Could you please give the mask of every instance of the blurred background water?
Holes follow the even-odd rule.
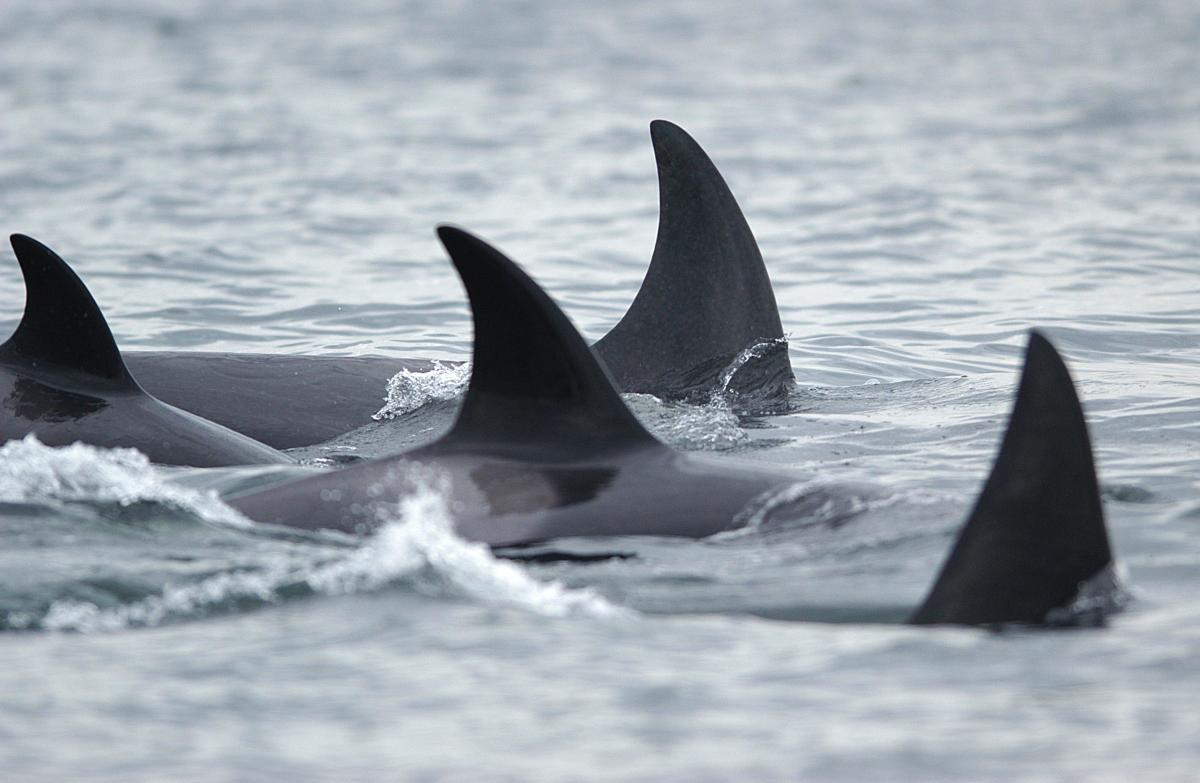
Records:
[[[0,757],[7,779],[796,780],[1192,780],[1200,757],[1200,607],[1200,9],[1194,2],[656,3],[181,2],[122,0],[102,4],[11,0],[0,7],[0,215],[5,231],[33,234],[68,257],[98,298],[122,347],[468,357],[472,330],[462,291],[432,234],[437,222],[456,222],[499,244],[549,290],[591,339],[608,331],[632,300],[653,247],[658,203],[647,122],[661,116],[687,127],[721,167],[758,237],[774,283],[801,390],[791,415],[739,420],[726,410],[630,401],[672,443],[793,466],[801,483],[845,486],[846,507],[816,509],[811,530],[708,541],[567,542],[639,555],[596,565],[506,563],[455,538],[436,494],[415,498],[368,544],[256,531],[207,493],[255,479],[259,472],[154,470],[135,454],[9,443],[0,459],[0,690]],[[995,634],[886,625],[920,600],[987,470],[1009,403],[1026,329],[1043,326],[1069,360],[1090,417],[1112,534],[1137,602],[1102,631]],[[24,289],[14,262],[0,278],[3,325],[17,323]]]

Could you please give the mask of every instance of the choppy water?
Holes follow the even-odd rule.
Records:
[[[757,233],[773,278],[802,391],[793,415],[739,421],[727,412],[633,400],[638,412],[674,443],[793,466],[802,487],[840,484],[847,506],[815,510],[812,528],[786,536],[741,535],[714,541],[565,542],[637,553],[637,558],[592,565],[507,563],[455,538],[434,490],[396,509],[396,520],[362,548],[337,537],[284,536],[247,526],[210,493],[260,480],[262,471],[156,471],[134,454],[11,442],[0,453],[0,650],[0,757],[5,779],[970,780],[1192,780],[1200,757],[1200,254],[1200,13],[1195,3],[605,3],[188,3],[123,0],[108,3],[6,2],[0,10],[0,210],[4,229],[39,236],[77,264],[125,347],[366,353],[465,359],[471,330],[462,292],[431,233],[435,222],[457,222],[498,243],[541,281],[592,339],[616,322],[637,289],[654,240],[657,200],[647,121],[665,116],[689,128],[721,167]],[[1008,634],[886,626],[921,598],[986,470],[1007,408],[1025,328],[1044,326],[1070,361],[1091,419],[1112,533],[1137,602],[1102,631]],[[23,289],[14,263],[0,279],[6,324],[18,318]]]

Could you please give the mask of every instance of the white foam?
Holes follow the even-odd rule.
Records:
[[[543,582],[533,578],[514,562],[497,559],[486,545],[467,541],[456,535],[447,502],[450,487],[444,477],[428,472],[419,481],[417,491],[407,496],[397,506],[383,509],[385,523],[367,545],[341,561],[316,570],[308,579],[309,584],[321,592],[338,593],[372,588],[426,568],[454,592],[492,602],[517,606],[542,614],[560,616],[579,612],[603,616],[625,613],[588,589],[569,589],[557,582]]]
[[[376,590],[397,582],[408,582],[433,593],[457,595],[492,604],[506,605],[549,616],[583,615],[601,617],[631,616],[632,612],[613,605],[590,589],[571,589],[559,583],[538,581],[516,563],[497,559],[486,545],[467,542],[455,534],[447,504],[448,486],[445,480],[424,468],[425,472],[413,477],[415,490],[396,504],[381,508],[381,527],[361,548],[333,552],[326,548],[275,555],[256,570],[224,573],[193,583],[166,586],[160,593],[119,607],[102,608],[90,603],[67,599],[54,602],[38,624],[44,629],[63,631],[100,631],[159,624],[167,619],[199,615],[233,601],[248,599],[265,603],[280,602],[285,589],[304,586],[318,594],[336,595]]]
[[[470,379],[471,363],[447,364],[434,360],[431,370],[420,372],[404,369],[392,377],[387,383],[385,404],[372,416],[375,421],[390,420],[408,413],[430,402],[456,398],[464,392]]]
[[[127,506],[146,501],[156,502],[192,513],[205,522],[244,527],[251,523],[220,500],[215,491],[199,491],[169,484],[144,455],[132,448],[105,449],[77,443],[64,447],[45,446],[31,433],[20,440],[9,441],[0,448],[0,502],[43,502],[50,501],[111,503]]]

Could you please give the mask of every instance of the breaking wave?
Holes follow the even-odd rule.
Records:
[[[533,578],[517,564],[495,558],[487,545],[465,541],[454,532],[452,516],[448,507],[449,485],[445,477],[426,470],[417,479],[418,489],[395,505],[381,509],[382,526],[366,545],[337,562],[325,565],[309,574],[306,582],[321,593],[344,593],[376,588],[403,576],[424,573],[452,593],[520,607],[542,614],[557,616],[579,613],[607,616],[623,614],[624,610],[613,605],[589,589],[570,589],[556,582],[543,582]]]
[[[263,547],[263,540],[247,541],[246,552],[253,555],[252,565],[185,582],[164,585],[154,593],[111,605],[69,597],[49,601],[42,611],[0,611],[0,628],[87,632],[151,626],[170,621],[221,614],[311,595],[337,595],[378,590],[393,585],[406,585],[422,593],[515,607],[546,616],[586,615],[600,617],[630,616],[630,611],[611,604],[593,590],[569,588],[557,582],[536,580],[517,563],[497,559],[486,545],[467,542],[454,533],[445,479],[428,471],[414,477],[414,492],[381,510],[381,527],[356,548],[315,539]],[[206,521],[232,524],[244,531],[271,531],[251,523],[213,494],[173,486],[158,475],[144,456],[130,449],[108,450],[79,445],[56,449],[45,446],[31,436],[0,449],[0,498],[11,502],[52,500],[129,505],[151,501],[186,510]],[[137,582],[141,573],[120,581]]]
[[[126,507],[139,503],[152,502],[187,512],[206,522],[249,528],[252,523],[221,501],[215,491],[200,491],[174,485],[166,481],[143,453],[131,448],[104,449],[80,443],[64,447],[45,446],[31,433],[20,440],[9,441],[0,448],[0,502],[18,503],[77,502],[96,504],[115,504]]]

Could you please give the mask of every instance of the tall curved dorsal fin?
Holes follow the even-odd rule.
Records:
[[[658,167],[660,214],[656,246],[643,283],[624,318],[594,346],[621,390],[684,398],[697,391],[710,391],[737,354],[759,342],[784,338],[773,290],[758,245],[732,193],[708,155],[683,129],[662,119],[651,122],[651,134]],[[758,367],[759,382],[781,386],[794,380],[786,349],[770,353],[771,368]]]
[[[1068,606],[1085,583],[1111,564],[1112,558],[1085,419],[1069,373],[1056,349],[1036,330],[1030,334],[1024,368],[1010,420],[997,459],[972,512],[928,597],[909,621],[917,624],[950,623],[957,624],[1044,623],[1052,611]]]
[[[136,388],[136,383],[128,372],[105,318],[87,288],[61,257],[40,242],[20,234],[13,234],[10,240],[25,280],[26,300],[23,317],[12,336],[0,348],[0,357],[25,362],[34,367],[45,365],[77,372]]]
[[[456,424],[434,448],[462,443],[495,448],[531,443],[593,449],[657,443],[624,404],[604,368],[558,306],[516,264],[479,238],[453,227],[441,226],[437,232],[466,288],[474,319],[474,342],[471,378]]]

